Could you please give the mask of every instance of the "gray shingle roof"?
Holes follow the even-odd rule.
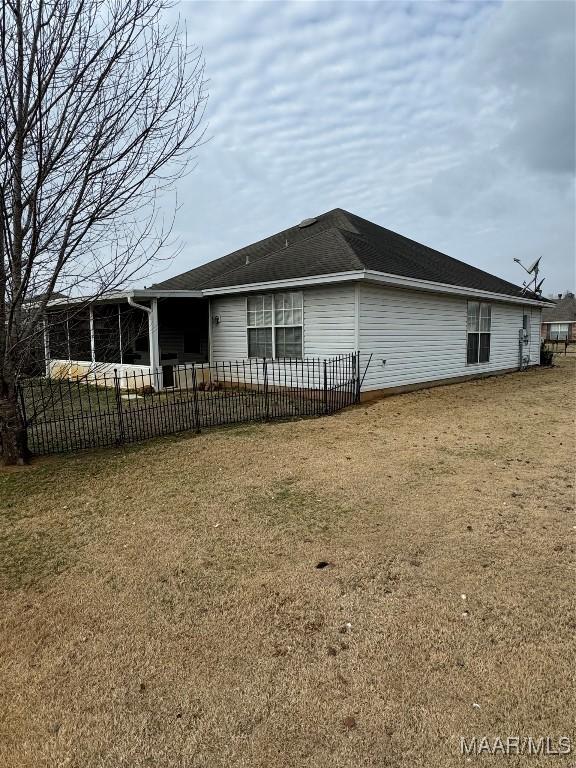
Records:
[[[544,308],[542,312],[542,322],[576,322],[576,299],[574,293],[568,293],[558,300],[553,308]]]
[[[336,209],[317,217],[315,223],[302,228],[295,226],[201,266],[152,286],[160,290],[193,290],[225,287],[367,269],[397,275],[487,291],[503,295],[522,296],[522,288],[341,209]]]

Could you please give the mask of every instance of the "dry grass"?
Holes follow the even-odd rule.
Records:
[[[444,768],[462,765],[459,736],[574,735],[574,545],[574,360],[562,357],[559,367],[397,396],[325,419],[229,429],[132,448],[40,462],[31,469],[0,475],[4,513],[0,530],[2,617],[0,628],[0,765],[10,768],[65,766],[81,768],[235,766],[255,768],[393,766]],[[506,766],[568,765],[562,757],[505,758]],[[319,571],[315,566],[323,559],[334,565]]]

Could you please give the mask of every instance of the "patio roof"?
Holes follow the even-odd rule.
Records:
[[[203,291],[195,290],[167,290],[149,289],[145,288],[143,289],[130,289],[123,291],[112,291],[108,293],[104,293],[96,298],[89,296],[66,297],[60,294],[48,303],[48,307],[58,307],[81,304],[96,304],[117,303],[122,301],[126,301],[130,298],[137,300],[143,300],[155,298],[203,298]]]

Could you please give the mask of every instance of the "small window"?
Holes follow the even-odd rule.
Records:
[[[248,310],[247,325],[250,327],[272,326],[272,295],[259,295],[248,298]]]
[[[560,341],[567,340],[568,337],[569,325],[568,323],[551,323],[549,326],[549,336],[550,340],[556,340]]]
[[[276,294],[274,298],[275,314],[275,325],[280,326],[294,326],[301,325],[302,321],[302,296],[298,293],[285,293],[283,294]]]
[[[467,311],[467,364],[485,363],[490,361],[491,315],[491,306],[489,303],[469,301]]]
[[[276,336],[275,340],[276,352],[275,356],[278,358],[300,358],[302,355],[302,327],[276,327],[275,332]]]
[[[247,298],[247,318],[248,352],[249,357],[283,358],[302,358],[303,318],[303,301],[302,294],[298,292],[284,292],[275,294],[266,294],[251,296]]]
[[[248,328],[248,357],[273,358],[272,341],[272,328]]]

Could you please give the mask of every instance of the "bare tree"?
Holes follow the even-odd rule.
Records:
[[[27,461],[26,433],[18,408],[18,383],[29,348],[42,332],[47,303],[56,291],[95,298],[142,274],[143,267],[161,256],[172,224],[164,221],[156,206],[158,196],[190,167],[191,151],[202,139],[201,123],[205,99],[203,63],[199,49],[188,46],[185,31],[178,21],[167,24],[172,3],[167,0],[3,0],[0,18],[2,57],[0,73],[0,423],[1,459],[6,464]]]

